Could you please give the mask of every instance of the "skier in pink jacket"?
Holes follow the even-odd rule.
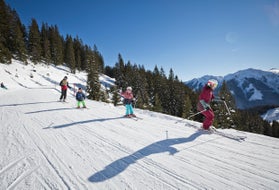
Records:
[[[214,118],[214,113],[211,107],[210,106],[210,102],[214,99],[213,90],[217,87],[218,83],[218,81],[214,79],[210,79],[203,88],[201,93],[199,96],[199,101],[197,105],[197,107],[198,111],[203,112],[201,113],[205,116],[205,120],[203,122],[203,129],[208,130],[211,125],[212,125]]]
[[[124,99],[124,103],[126,108],[126,113],[125,117],[136,117],[135,113],[134,115],[132,104],[134,100],[134,95],[133,97],[132,89],[131,87],[127,87],[126,91],[121,93],[121,95]]]

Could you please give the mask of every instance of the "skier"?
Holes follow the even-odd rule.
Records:
[[[1,88],[6,89],[7,91],[7,87],[3,84],[5,83],[1,82]]]
[[[214,99],[213,90],[217,87],[218,83],[218,81],[214,79],[210,79],[203,88],[201,93],[199,96],[199,101],[197,105],[197,109],[205,116],[205,120],[203,122],[203,129],[208,130],[211,125],[212,125],[214,118],[214,113],[211,107],[210,106],[210,102]]]
[[[78,108],[80,108],[80,105],[82,102],[83,108],[86,108],[85,102],[85,98],[86,98],[85,94],[83,93],[81,88],[79,88],[77,94],[76,92],[77,107]]]
[[[136,117],[135,113],[134,115],[132,104],[134,99],[132,91],[132,87],[127,87],[125,92],[122,92],[121,95],[124,99],[124,103],[126,108],[126,113],[125,117]]]
[[[71,90],[71,88],[68,83],[67,79],[68,79],[66,75],[61,81],[60,84],[61,88],[61,92],[60,101],[64,101],[64,102],[66,101],[67,93],[67,89],[70,88]]]

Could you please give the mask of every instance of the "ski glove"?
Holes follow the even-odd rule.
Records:
[[[211,109],[210,105],[203,100],[200,100],[200,102],[202,105],[204,109],[209,110]]]

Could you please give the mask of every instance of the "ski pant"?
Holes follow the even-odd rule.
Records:
[[[83,100],[81,101],[77,101],[77,107],[80,107],[80,103],[81,105],[82,103],[83,107],[87,107],[85,105],[85,101]]]
[[[134,114],[133,113],[133,109],[132,104],[127,104],[125,105],[126,109],[126,115]]]
[[[66,100],[67,92],[67,88],[66,90],[62,90],[61,93],[60,100],[64,99],[65,100]]]
[[[207,110],[201,113],[205,116],[205,120],[203,122],[203,127],[204,129],[208,129],[213,123],[214,118],[214,114],[213,110],[209,109],[210,110]]]

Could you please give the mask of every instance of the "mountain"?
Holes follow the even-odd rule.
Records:
[[[226,81],[228,87],[235,99],[237,107],[240,109],[246,109],[255,107],[260,106],[264,106],[268,105],[272,106],[277,105],[279,106],[279,74],[278,70],[274,69],[269,71],[265,71],[253,69],[245,69],[247,70],[242,70],[232,74],[227,75],[224,77],[205,76],[200,78],[191,80],[185,83],[186,85],[195,90],[200,89],[210,77],[217,79],[221,85],[223,80]]]
[[[8,90],[0,89],[0,189],[27,189],[31,190],[44,189],[52,190],[57,189],[101,190],[112,189],[232,189],[278,189],[279,165],[278,161],[279,157],[278,139],[262,135],[243,132],[232,129],[222,129],[218,131],[228,136],[218,135],[199,130],[200,123],[145,110],[135,109],[135,113],[142,119],[136,120],[122,117],[125,111],[125,107],[90,100],[86,100],[86,104],[89,109],[76,109],[76,102],[73,95],[73,91],[68,91],[68,103],[58,102],[60,94],[60,87],[56,85],[66,74],[71,84],[86,85],[86,73],[79,72],[75,75],[69,73],[67,68],[62,66],[56,67],[51,65],[47,66],[42,64],[34,65],[25,65],[14,61],[11,65],[0,64],[0,71],[1,79],[7,86]],[[246,140],[238,141],[231,137],[239,135],[246,136]],[[103,76],[104,84],[109,84],[114,80]]]
[[[209,79],[214,79],[218,81],[218,84],[222,84],[224,79],[222,76],[214,76],[210,75],[206,75],[200,78],[195,78],[185,83],[188,86],[192,89],[196,91],[197,91],[201,90],[204,85],[206,84]],[[217,92],[220,87],[220,85],[218,85],[216,91],[217,89]]]

